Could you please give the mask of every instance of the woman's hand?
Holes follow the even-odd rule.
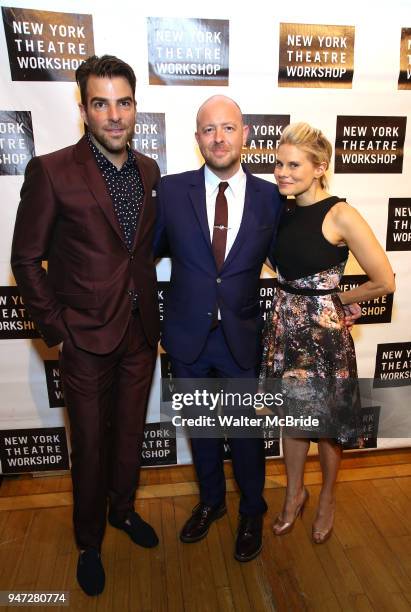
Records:
[[[345,316],[344,323],[350,332],[357,319],[361,317],[361,306],[357,303],[353,303],[351,304],[343,305]]]

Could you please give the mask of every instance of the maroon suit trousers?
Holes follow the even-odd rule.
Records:
[[[64,341],[60,362],[64,394],[69,416],[72,451],[73,513],[74,527],[77,543],[81,550],[90,547],[100,550],[106,524],[107,502],[113,516],[122,521],[134,507],[134,497],[138,482],[147,403],[156,356],[156,349],[147,343],[139,315],[134,313],[131,318],[125,334],[117,348],[108,354],[94,354],[77,348],[70,339]]]

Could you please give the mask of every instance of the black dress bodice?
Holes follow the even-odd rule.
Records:
[[[330,268],[346,260],[348,256],[349,250],[346,246],[340,247],[332,244],[322,235],[322,224],[327,213],[337,202],[346,200],[335,196],[330,197],[308,206],[297,206],[293,201],[284,211],[280,223],[273,253],[276,265],[282,276],[287,280],[294,280],[298,278],[309,276]]]

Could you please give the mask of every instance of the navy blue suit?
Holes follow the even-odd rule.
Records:
[[[204,171],[204,167],[198,170],[162,177],[158,193],[158,218],[154,250],[156,257],[170,256],[172,261],[170,285],[167,295],[161,343],[170,356],[174,376],[178,378],[205,378],[212,373],[229,378],[255,378],[258,374],[261,352],[262,319],[259,302],[259,280],[261,268],[271,249],[283,204],[276,185],[251,175],[246,169],[246,189],[243,215],[239,231],[220,271],[218,273],[212,250],[207,216]],[[251,515],[263,512],[266,506],[262,496],[264,484],[264,452],[262,439],[232,439],[230,443],[234,472],[241,491],[240,512]],[[209,505],[216,505],[224,500],[225,489],[222,440],[204,439],[192,439],[193,458],[199,478],[201,501]],[[218,307],[221,317],[220,324],[215,331],[209,331]]]

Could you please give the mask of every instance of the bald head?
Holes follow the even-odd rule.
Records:
[[[196,119],[197,131],[198,129],[200,119],[203,112],[214,111],[224,107],[230,107],[238,113],[238,118],[243,124],[242,112],[239,105],[232,99],[227,96],[221,95],[214,95],[207,99],[199,108],[197,114]]]
[[[196,121],[197,125],[196,138],[201,152],[208,168],[222,180],[228,180],[237,172],[240,166],[242,148],[246,141],[248,133],[248,126],[244,126],[241,110],[237,103],[232,99],[222,95],[215,95],[205,101],[198,110]]]

